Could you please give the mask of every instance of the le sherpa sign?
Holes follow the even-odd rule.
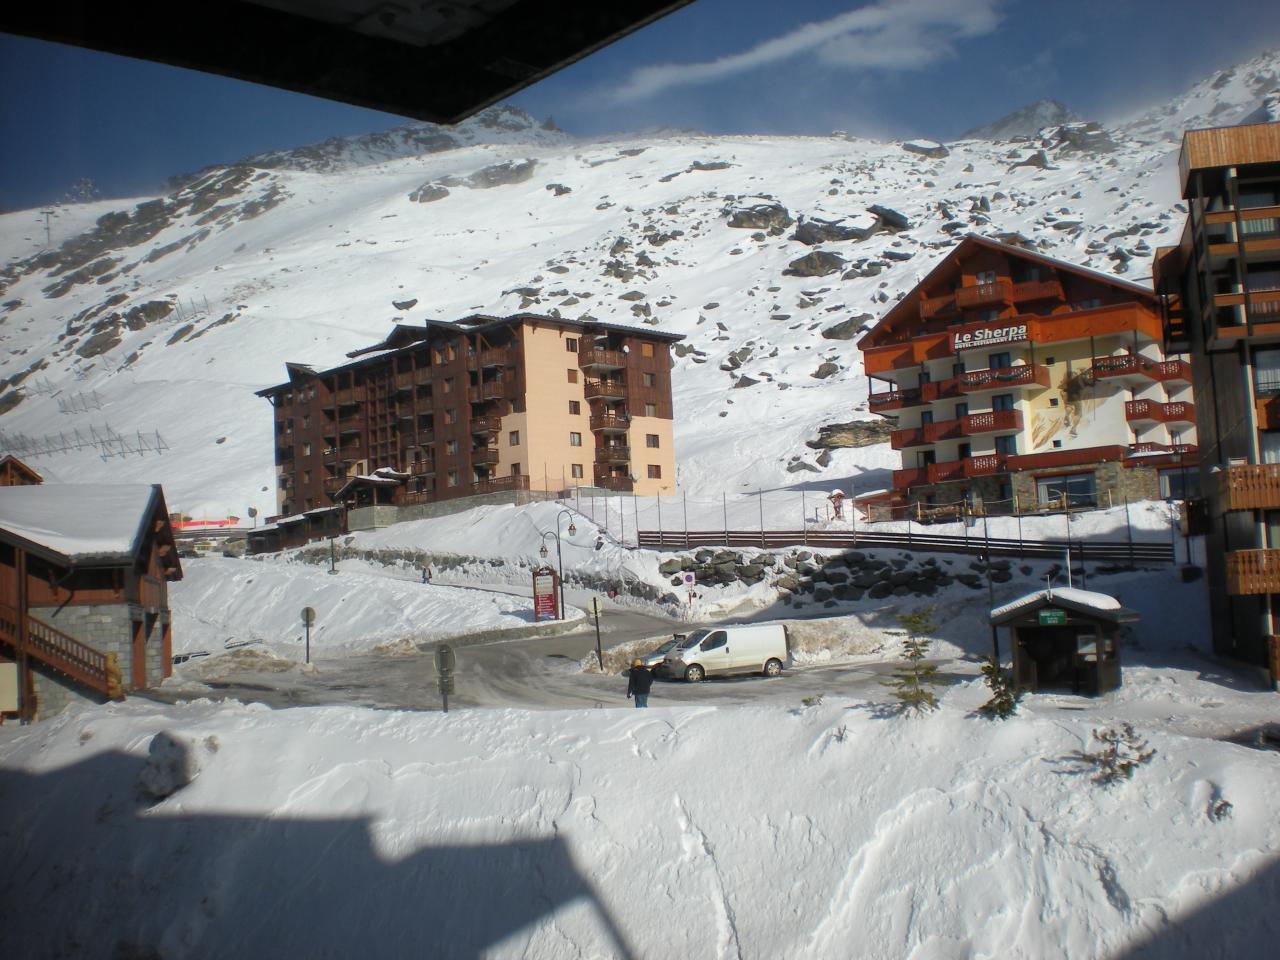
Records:
[[[953,336],[953,351],[957,352],[1001,344],[1028,340],[1027,324],[1015,324],[1005,326],[987,327],[956,332]]]

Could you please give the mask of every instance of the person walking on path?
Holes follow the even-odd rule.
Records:
[[[640,659],[635,659],[630,670],[627,692],[628,699],[634,697],[636,708],[646,708],[648,697],[652,684],[652,674],[650,670],[646,669]]]

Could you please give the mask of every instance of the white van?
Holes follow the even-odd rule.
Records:
[[[708,676],[742,673],[761,673],[770,677],[778,676],[785,666],[791,665],[789,638],[785,627],[780,624],[726,626],[695,631],[666,656],[664,666],[668,676],[696,683]]]

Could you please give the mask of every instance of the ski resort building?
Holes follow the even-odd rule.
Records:
[[[48,717],[75,701],[102,702],[159,682],[171,673],[172,637],[167,584],[183,577],[162,490],[158,485],[27,484],[0,487],[0,712],[29,721]]]
[[[1186,131],[1179,161],[1180,188],[1190,210],[1179,245],[1158,250],[1155,273],[1157,289],[1163,294],[1171,340],[1190,351],[1199,433],[1202,440],[1201,467],[1209,521],[1206,548],[1215,651],[1265,669],[1272,685],[1280,684],[1280,646],[1277,601],[1280,590],[1280,123]]]
[[[893,501],[918,517],[970,508],[991,513],[1115,504],[1135,499],[1180,497],[1196,481],[1196,429],[1189,363],[1166,353],[1159,300],[1151,289],[1017,247],[969,235],[861,339],[858,345],[870,379],[868,409],[897,420],[890,443],[902,453],[902,468],[893,473]]]
[[[579,486],[647,495],[672,494],[675,486],[669,344],[681,336],[611,324],[522,314],[504,318],[476,315],[452,323],[429,322],[422,326],[397,325],[385,341],[349,354],[352,362],[325,370],[287,363],[288,381],[258,392],[274,406],[275,454],[280,515],[302,515],[341,503],[354,507],[411,507],[464,497],[519,493],[551,495]]]

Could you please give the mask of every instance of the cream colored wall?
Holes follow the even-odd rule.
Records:
[[[501,419],[501,428],[497,440],[497,447],[499,454],[499,461],[494,476],[501,477],[511,475],[511,465],[519,462],[523,474],[529,474],[527,455],[528,412],[503,415]],[[509,434],[512,430],[520,433],[520,444],[514,447],[509,444]]]
[[[670,496],[676,493],[673,430],[673,421],[660,418],[633,416],[628,434],[631,448],[631,468],[636,478],[633,492],[643,496]],[[656,434],[659,438],[659,448],[652,449],[645,446],[647,434]],[[661,467],[661,479],[649,479],[647,467],[652,464]]]
[[[505,459],[505,473],[510,473],[510,463],[519,462],[530,478],[531,490],[558,490],[565,486],[591,485],[593,477],[594,442],[589,423],[589,408],[583,394],[585,376],[579,369],[577,383],[568,383],[567,369],[578,369],[578,354],[565,349],[565,337],[579,338],[579,332],[558,330],[551,324],[535,326],[527,323],[523,328],[523,352],[526,410],[519,449],[507,446],[506,421],[505,417],[502,455]],[[582,463],[584,476],[579,479],[571,478],[570,464]],[[582,447],[570,446],[570,432],[579,432],[582,437]],[[581,413],[575,416],[568,412],[571,400],[579,401]]]

